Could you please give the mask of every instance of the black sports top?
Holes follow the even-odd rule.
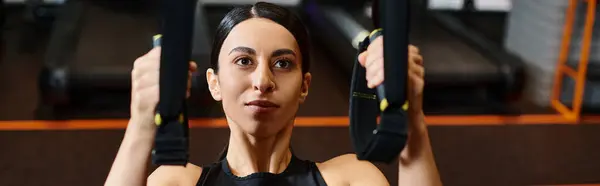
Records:
[[[219,162],[204,166],[200,177],[197,186],[236,186],[234,185],[252,186],[327,186],[315,162],[305,160],[301,160],[292,154],[292,157],[288,166],[282,173],[276,174],[265,172],[254,173],[244,177],[239,177],[233,174],[232,173],[229,167],[226,159],[224,159]]]

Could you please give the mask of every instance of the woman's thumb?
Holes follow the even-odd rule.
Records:
[[[363,51],[365,52],[360,53],[358,57],[358,60],[360,64],[364,67],[365,67],[366,61],[366,60],[368,53],[367,51]]]

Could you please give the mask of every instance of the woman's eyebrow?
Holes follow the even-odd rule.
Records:
[[[278,57],[284,55],[294,55],[292,56],[296,57],[296,55],[294,51],[289,49],[279,49],[273,52],[271,57]]]
[[[235,48],[230,51],[229,55],[232,55],[230,54],[234,52],[238,52],[245,53],[251,55],[256,55],[256,51],[254,49],[247,47],[240,46]]]

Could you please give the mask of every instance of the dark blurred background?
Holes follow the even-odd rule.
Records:
[[[130,75],[133,61],[151,48],[151,38],[158,30],[158,0],[3,0],[0,12],[0,120],[17,123],[25,121],[90,119],[94,120],[127,119],[129,115]],[[425,61],[426,74],[425,111],[428,116],[481,115],[512,116],[530,114],[555,114],[549,103],[568,1],[551,0],[485,0],[479,1],[411,0],[411,43],[419,47]],[[506,125],[436,126],[429,127],[436,160],[445,185],[524,185],[590,183],[600,183],[600,135],[600,125]],[[4,129],[0,134],[0,185],[100,185],[104,181],[123,135],[123,130],[70,130],[17,131]],[[309,99],[300,109],[298,116],[347,116],[350,75],[356,54],[356,39],[374,29],[371,19],[371,2],[367,0],[269,0],[293,9],[308,25],[313,45],[312,73],[314,78]],[[211,38],[220,20],[233,6],[256,2],[252,0],[201,0],[196,9],[192,58],[200,65],[199,73],[194,76],[193,93],[189,103],[192,118],[216,118],[224,116],[219,105],[208,95],[203,74],[208,65]],[[293,145],[300,158],[322,161],[352,151],[347,127],[298,127],[293,138]],[[192,163],[203,164],[214,161],[228,138],[227,128],[193,128],[192,133]],[[595,114],[600,103],[596,96],[598,72],[595,67],[600,58],[594,37],[583,106],[584,114]],[[578,61],[586,3],[579,1],[569,64],[576,66]],[[573,81],[566,79],[561,100],[568,105],[573,98]],[[379,165],[394,186],[397,182],[397,165]]]

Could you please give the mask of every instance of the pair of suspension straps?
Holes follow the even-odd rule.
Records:
[[[379,4],[381,29],[376,30],[360,44],[359,52],[365,51],[371,41],[381,35],[385,35],[384,42],[384,70],[385,82],[374,90],[367,87],[365,68],[355,61],[351,85],[350,112],[350,130],[353,146],[358,158],[364,160],[389,163],[393,161],[404,147],[407,139],[408,130],[406,91],[408,63],[409,0],[380,0]],[[161,0],[162,14],[162,35],[154,38],[154,46],[161,46],[160,79],[160,98],[156,111],[155,122],[158,128],[152,153],[152,162],[156,165],[186,165],[189,160],[189,139],[188,132],[189,128],[186,107],[186,95],[188,74],[190,58],[195,5],[195,0]],[[381,123],[376,124],[378,115]]]

